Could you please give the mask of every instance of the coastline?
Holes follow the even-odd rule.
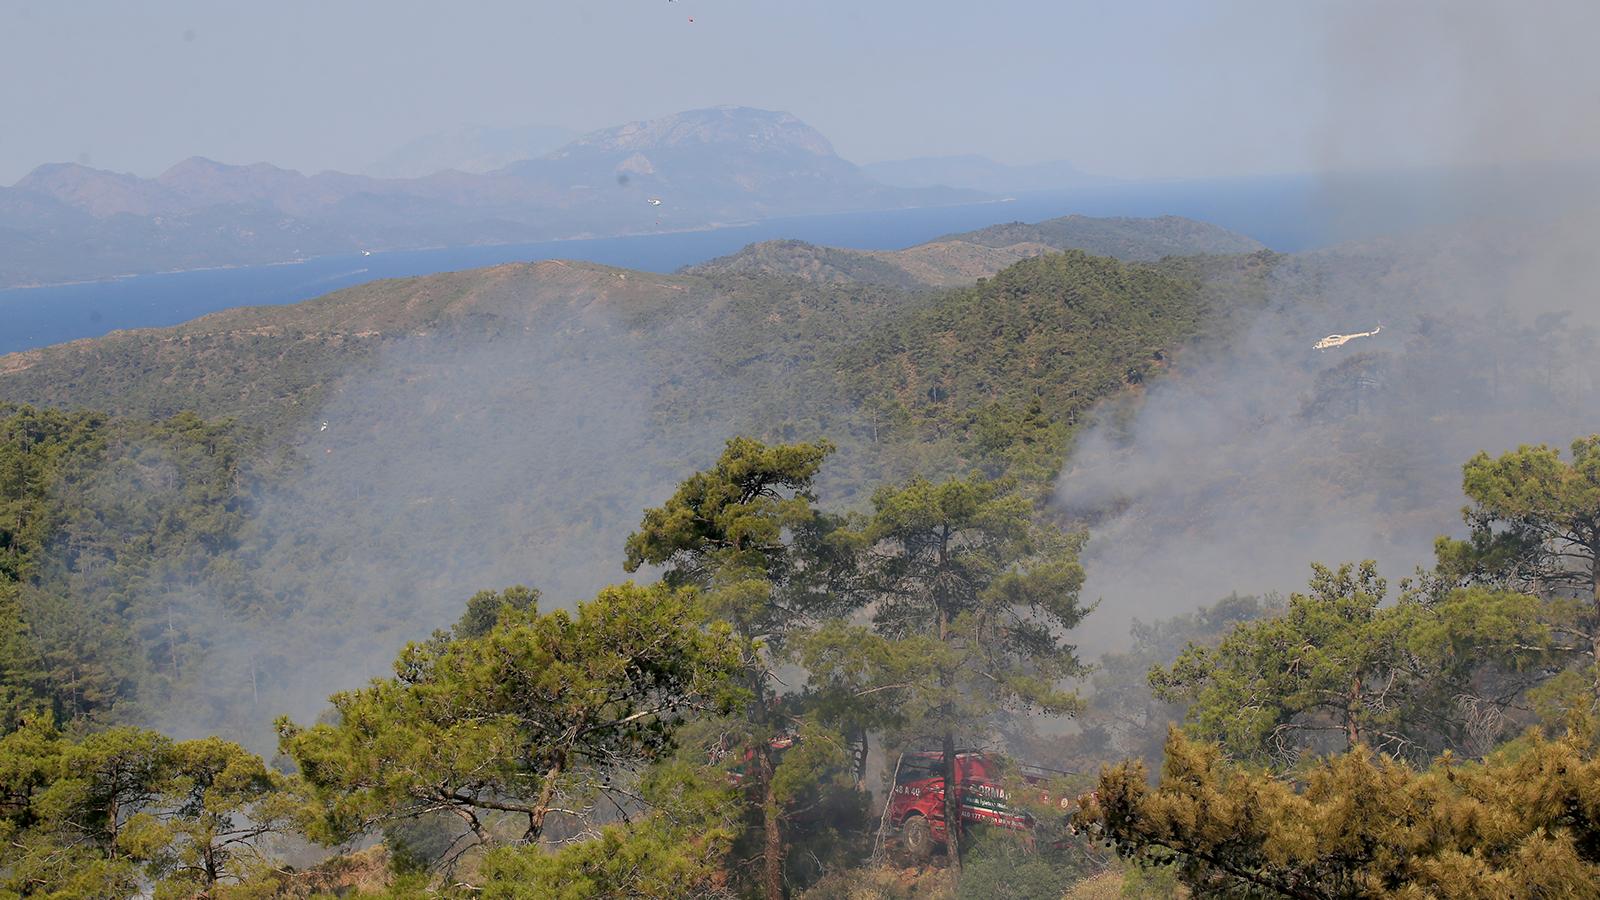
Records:
[[[363,256],[375,257],[388,254],[467,250],[477,248],[489,249],[529,245],[649,237],[679,234],[696,234],[791,220],[860,214],[876,214],[918,210],[962,208],[1015,202],[1017,198],[1010,196],[950,203],[831,211],[723,222],[714,222],[692,227],[607,233],[582,233],[544,239],[451,244],[446,243],[376,249]],[[132,272],[90,278],[8,285],[0,285],[0,293],[96,284],[107,284],[139,278],[202,272],[301,265],[351,256],[345,253],[326,253],[265,262],[222,263],[212,265]]]

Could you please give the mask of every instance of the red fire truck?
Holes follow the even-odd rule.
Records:
[[[1039,790],[1034,800],[1067,814],[1072,801],[1068,796],[1052,797],[1049,788],[1050,779],[1067,774],[1030,766],[1007,765],[1002,759],[979,751],[966,750],[956,753],[955,768],[961,821],[965,824],[983,824],[1032,834],[1037,823],[1034,816],[1011,801],[1006,784]],[[906,752],[899,761],[887,812],[888,825],[898,830],[905,850],[916,859],[926,858],[947,841],[942,752]]]

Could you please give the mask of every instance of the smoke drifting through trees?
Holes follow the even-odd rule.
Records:
[[[1180,361],[1175,377],[1154,387],[1132,418],[1114,409],[1082,439],[1060,482],[1059,501],[1091,522],[1088,594],[1106,598],[1097,625],[1114,636],[1129,617],[1167,616],[1239,591],[1292,590],[1305,580],[1308,561],[1375,558],[1396,577],[1429,560],[1432,538],[1458,524],[1461,462],[1482,448],[1495,453],[1532,439],[1562,444],[1593,426],[1600,404],[1592,390],[1597,375],[1592,314],[1582,299],[1588,280],[1553,271],[1537,253],[1505,245],[1538,239],[1480,234],[1451,249],[1408,247],[1371,256],[1345,250],[1284,262],[1276,274],[1277,300],[1230,352]],[[1325,333],[1384,323],[1382,333],[1320,354],[1310,345]],[[1524,302],[1531,289],[1549,292],[1553,282],[1570,288]],[[1580,311],[1552,312],[1560,303],[1573,303]]]
[[[548,261],[388,286],[389,291],[358,289],[328,311],[330,331],[389,326],[415,307],[449,305],[449,314],[419,314],[410,329],[429,332],[385,341],[354,364],[325,360],[328,400],[301,415],[282,462],[267,466],[236,544],[209,574],[245,584],[230,592],[201,590],[176,624],[181,631],[205,635],[194,678],[142,719],[179,734],[227,733],[261,749],[270,746],[270,719],[279,712],[310,720],[325,708],[328,694],[386,673],[398,647],[454,620],[474,592],[521,583],[540,588],[546,608],[571,607],[601,586],[623,580],[623,542],[645,508],[661,501],[684,475],[710,462],[732,434],[848,434],[857,424],[830,368],[844,322],[861,321],[837,308],[854,302],[867,320],[903,294],[878,289],[815,293],[797,301],[787,288],[735,295],[715,283]],[[350,322],[370,297],[383,325]],[[807,339],[765,339],[794,330]],[[851,485],[873,483],[854,471]]]
[[[283,712],[308,720],[325,708],[328,694],[385,673],[398,647],[454,620],[473,591],[520,583],[538,586],[551,606],[567,606],[622,577],[621,546],[640,509],[661,496],[703,454],[713,454],[724,430],[711,422],[694,429],[703,439],[664,447],[651,443],[650,378],[643,363],[630,356],[627,336],[599,322],[547,334],[462,341],[444,336],[411,338],[385,348],[374,367],[338,390],[299,440],[304,470],[263,494],[238,559],[262,597],[262,609],[205,655],[213,674],[194,681],[199,695],[169,706],[187,715],[160,725],[181,734],[221,729],[263,741],[272,716]]]

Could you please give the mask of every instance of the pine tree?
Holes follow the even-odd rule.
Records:
[[[982,730],[998,710],[1015,707],[1068,715],[1080,708],[1079,697],[1061,684],[1085,670],[1065,636],[1089,610],[1078,602],[1084,574],[1076,556],[1080,540],[1034,522],[1032,502],[1005,483],[975,476],[935,483],[915,478],[903,486],[880,489],[873,497],[874,511],[865,529],[867,582],[873,595],[873,627],[879,635],[899,643],[905,660],[925,673],[898,695],[909,719],[907,729],[936,738],[942,750],[949,857],[959,867],[963,842],[956,774],[957,736]]]
[[[850,556],[851,543],[838,520],[814,509],[811,485],[832,447],[828,443],[769,445],[747,437],[730,439],[715,465],[686,479],[664,505],[646,511],[640,528],[627,539],[625,565],[630,572],[646,564],[666,566],[665,583],[702,589],[708,614],[729,624],[748,650],[741,662],[741,679],[751,698],[735,743],[751,750],[762,825],[762,891],[771,900],[783,897],[785,799],[773,742],[796,724],[780,707],[774,679],[780,655],[796,632],[848,607],[851,594],[834,582],[833,575],[848,568],[835,564],[833,557]],[[805,755],[797,753],[792,769]]]

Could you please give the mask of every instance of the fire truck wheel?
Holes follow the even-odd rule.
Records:
[[[914,860],[923,861],[931,858],[934,847],[934,841],[930,826],[926,818],[919,815],[908,818],[902,825],[902,841],[907,852]]]

